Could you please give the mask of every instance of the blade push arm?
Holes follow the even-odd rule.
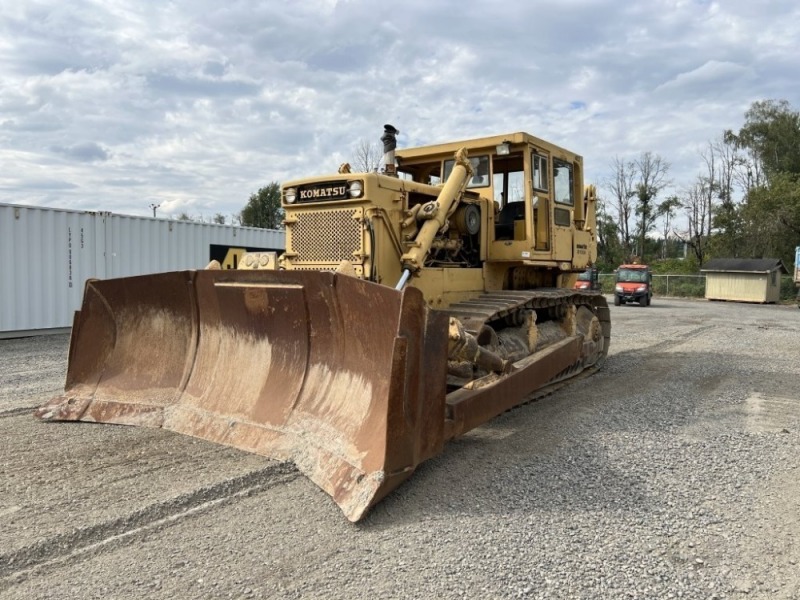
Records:
[[[444,227],[453,211],[455,210],[473,172],[466,149],[462,147],[455,155],[455,163],[452,171],[436,200],[423,205],[419,211],[418,218],[424,221],[410,248],[401,258],[403,266],[403,272],[396,287],[397,291],[403,288],[412,274],[422,268],[437,233]]]

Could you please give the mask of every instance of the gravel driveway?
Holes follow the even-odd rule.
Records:
[[[800,313],[795,306],[754,305],[655,298],[651,307],[612,306],[612,348],[604,370],[535,403],[511,411],[454,442],[358,524],[349,523],[330,499],[290,466],[165,431],[105,425],[37,422],[31,415],[34,406],[58,392],[63,383],[68,342],[66,335],[0,341],[0,597],[10,599],[51,598],[583,598],[800,598]]]

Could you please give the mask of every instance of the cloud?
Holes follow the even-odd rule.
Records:
[[[769,3],[657,0],[647,4],[592,0],[572,0],[543,4],[509,0],[500,8],[421,0],[406,0],[400,10],[385,11],[364,0],[301,0],[283,5],[273,2],[223,3],[200,0],[190,3],[149,3],[40,0],[36,3],[5,3],[0,10],[0,145],[5,175],[0,172],[0,186],[15,186],[14,203],[53,203],[148,215],[153,202],[191,213],[238,213],[251,193],[267,183],[336,170],[360,139],[377,141],[387,121],[401,129],[399,144],[406,146],[523,130],[583,154],[587,178],[600,183],[608,174],[611,156],[635,157],[649,150],[671,162],[675,182],[692,180],[700,164],[697,149],[726,129],[737,129],[750,102],[766,97],[783,98],[800,105],[795,53],[800,33],[800,8],[791,0],[775,0]],[[70,184],[46,191],[23,182],[40,182],[45,165],[51,180]]]
[[[656,87],[655,93],[677,91],[693,93],[727,93],[737,81],[752,75],[752,69],[734,63],[711,60],[692,70],[687,72],[680,73],[668,81]]]
[[[122,178],[118,179],[106,179],[101,182],[105,185],[117,187],[136,187],[146,185],[146,181],[129,178]]]
[[[17,189],[38,191],[45,190],[71,190],[79,188],[76,184],[66,181],[43,178],[41,179],[24,180],[19,184]]]
[[[203,74],[212,77],[220,77],[224,75],[227,69],[227,66],[221,62],[215,61],[207,61],[203,67]]]
[[[50,147],[52,151],[73,160],[81,162],[90,162],[105,161],[109,159],[109,155],[108,151],[95,142],[85,142],[66,147],[57,145]]]
[[[256,84],[240,81],[227,81],[214,78],[185,77],[159,73],[155,73],[146,76],[147,85],[155,92],[166,97],[175,96],[186,96],[195,98],[224,96],[229,97],[238,97],[257,94],[260,88]]]

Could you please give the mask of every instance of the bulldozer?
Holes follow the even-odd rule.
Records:
[[[596,192],[583,183],[583,157],[530,134],[519,132],[414,148],[397,149],[398,129],[386,124],[383,134],[384,166],[372,172],[355,172],[345,163],[337,173],[285,182],[280,189],[286,236],[284,253],[252,252],[244,254],[234,270],[210,268],[86,282],[83,302],[72,327],[65,391],[36,410],[42,420],[71,420],[159,427],[292,463],[333,498],[349,520],[357,521],[412,474],[419,464],[443,452],[445,443],[514,408],[599,369],[608,353],[611,330],[608,305],[599,291],[573,289],[577,276],[596,261]]]

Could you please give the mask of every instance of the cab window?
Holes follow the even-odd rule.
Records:
[[[494,198],[501,208],[510,203],[525,201],[525,178],[523,158],[522,154],[517,153],[504,156],[494,156],[492,166]]]
[[[471,188],[486,187],[490,185],[489,170],[489,155],[481,155],[483,156],[470,157],[469,160],[472,166],[473,174],[466,187]],[[451,173],[455,163],[454,159],[444,161],[444,167],[443,180],[446,181]]]
[[[563,204],[574,205],[573,165],[569,162],[558,159],[553,159],[554,175],[554,183],[555,201]]]
[[[548,191],[547,157],[534,153],[532,154],[533,174],[533,186],[535,190]]]
[[[398,178],[405,180],[409,180],[432,185],[437,185],[442,182],[439,175],[440,167],[440,162],[430,163],[414,165],[403,165],[398,168]]]

